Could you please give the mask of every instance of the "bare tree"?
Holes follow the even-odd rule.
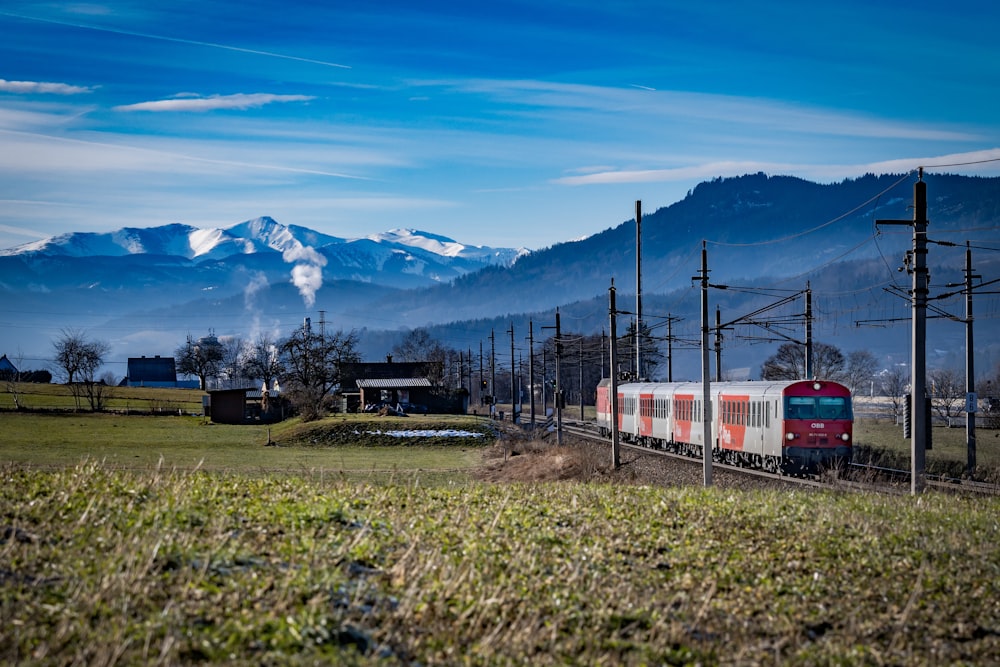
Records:
[[[307,325],[298,329],[278,345],[284,370],[282,377],[284,388],[304,420],[314,420],[324,415],[328,396],[340,384],[342,367],[346,363],[358,362],[360,358],[356,350],[358,339],[356,333],[339,331],[332,334],[315,332]]]
[[[228,336],[220,339],[221,355],[219,362],[219,377],[224,380],[227,387],[233,387],[240,379],[245,377],[242,366],[246,356],[245,352],[247,345],[243,338],[236,336]]]
[[[268,335],[262,333],[250,344],[246,347],[242,363],[242,369],[245,377],[254,380],[262,380],[265,385],[272,388],[274,380],[280,376],[283,370],[277,343]]]
[[[410,331],[404,338],[402,342],[393,348],[393,355],[398,361],[411,362],[427,362],[423,374],[436,386],[442,386],[448,377],[453,381],[458,371],[451,368],[457,360],[458,354],[455,350],[442,345],[440,341],[432,337],[426,329],[419,328]]]
[[[12,395],[13,403],[16,411],[23,409],[21,402],[21,389],[23,361],[23,354],[19,350],[13,362],[7,360],[14,368],[14,370],[6,370],[0,371],[5,385],[6,391]],[[7,359],[5,354],[2,358]]]
[[[846,367],[844,373],[844,381],[854,396],[868,389],[874,381],[875,374],[878,369],[878,360],[869,350],[855,350],[848,354],[846,360]]]
[[[177,371],[182,374],[199,378],[201,390],[206,390],[208,386],[208,379],[217,377],[223,356],[223,350],[215,336],[210,334],[209,336],[196,340],[189,334],[185,343],[175,351],[175,356],[177,360]]]
[[[928,374],[928,386],[933,409],[939,416],[949,421],[953,418],[961,416],[965,410],[965,379],[963,374],[953,369],[933,369]]]
[[[94,386],[97,372],[104,362],[104,358],[110,350],[110,344],[101,340],[89,340],[83,332],[70,329],[63,329],[59,338],[52,343],[56,354],[54,359],[71,390],[77,411],[81,408],[82,398],[86,397],[93,411],[103,409],[108,393]]]
[[[791,380],[806,379],[805,348],[801,345],[789,342],[782,344],[774,355],[765,360],[761,369],[761,378],[765,380]],[[845,380],[845,357],[837,347],[817,341],[813,347],[813,374],[817,378],[835,381]]]
[[[894,416],[898,419],[902,414],[902,409],[909,390],[909,371],[904,365],[896,364],[878,374],[879,388],[880,394],[888,398],[892,407]]]

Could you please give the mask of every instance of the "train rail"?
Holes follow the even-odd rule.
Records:
[[[842,475],[817,474],[805,475],[778,474],[761,470],[735,466],[713,461],[714,468],[768,480],[775,480],[808,487],[827,488],[899,494],[910,493],[910,471],[854,463],[850,463]],[[1000,496],[1000,485],[928,474],[925,480],[927,487],[942,492]],[[610,446],[610,438],[601,435],[595,422],[563,419],[563,431],[574,437],[596,441]],[[619,445],[626,449],[647,453],[692,464],[700,464],[702,459],[623,442]]]
[[[714,469],[725,470],[744,475],[756,477],[763,480],[778,481],[808,487],[830,487],[829,483],[822,480],[819,476],[809,475],[796,476],[769,472],[763,470],[734,466],[716,461],[712,464]],[[571,435],[610,445],[610,439],[599,434],[595,423],[575,420],[563,420],[563,430]],[[629,443],[621,442],[620,446],[625,449],[636,451],[678,461],[690,465],[701,465],[703,460],[680,454]]]

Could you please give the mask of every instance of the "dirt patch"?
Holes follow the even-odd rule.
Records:
[[[564,445],[558,445],[552,440],[531,440],[517,433],[509,433],[496,444],[484,451],[484,465],[476,475],[480,480],[501,483],[523,483],[561,481],[634,484],[660,486],[704,486],[703,463],[698,459],[681,460],[623,447],[620,453],[620,468],[614,469],[609,445],[588,440],[564,438]],[[736,489],[787,488],[789,483],[716,469],[713,472],[713,486]]]

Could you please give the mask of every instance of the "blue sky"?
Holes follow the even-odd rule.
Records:
[[[179,223],[223,228],[260,215],[352,238],[397,227],[423,229],[470,244],[537,248],[601,231],[633,217],[636,198],[647,212],[671,204],[704,179],[761,171],[829,182],[865,174],[1000,158],[1000,54],[996,45],[1000,6],[984,2],[712,2],[555,0],[548,2],[277,2],[271,0],[39,2],[0,1],[0,249],[60,233]],[[952,173],[999,175],[1000,161],[947,168]]]

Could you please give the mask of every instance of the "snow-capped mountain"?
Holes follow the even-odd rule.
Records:
[[[0,251],[1,256],[45,254],[51,256],[87,257],[92,256],[114,257],[129,255],[166,255],[192,260],[216,260],[236,255],[269,252],[284,253],[294,248],[311,247],[322,253],[336,254],[332,247],[368,241],[390,252],[416,253],[425,260],[429,254],[447,263],[457,259],[474,266],[495,264],[508,266],[527,251],[523,249],[499,248],[465,245],[447,237],[410,229],[396,229],[355,239],[347,239],[324,234],[304,227],[281,224],[269,217],[261,217],[224,228],[197,228],[189,225],[173,224],[148,228],[129,227],[106,233],[69,233]],[[357,258],[357,253],[353,250],[347,254]]]
[[[70,233],[0,251],[0,288],[38,292],[84,288],[103,292],[172,286],[180,290],[208,290],[224,293],[243,289],[247,282],[287,283],[290,276],[308,302],[324,282],[346,280],[405,289],[444,283],[487,266],[509,267],[527,250],[466,245],[445,237],[405,228],[361,238],[347,239],[324,234],[304,227],[284,225],[267,216],[221,228],[202,229],[180,223],[148,228],[126,228],[106,233]]]

